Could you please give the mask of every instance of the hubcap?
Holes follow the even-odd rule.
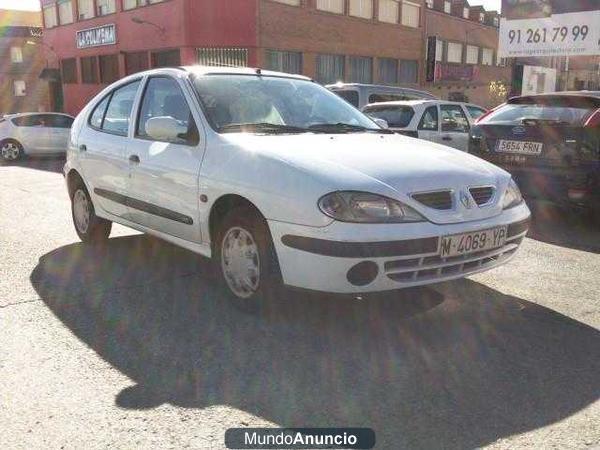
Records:
[[[260,263],[258,247],[251,233],[244,229],[239,227],[234,227],[228,230],[222,241],[221,261],[222,269],[226,282],[233,293],[240,298],[249,298],[258,290],[260,278]]]
[[[13,143],[7,143],[2,146],[1,153],[2,153],[2,157],[6,160],[12,161],[17,159],[20,153],[19,149],[17,145]]]
[[[75,192],[73,199],[73,214],[76,227],[79,232],[83,234],[87,233],[89,225],[90,219],[90,207],[89,202],[87,196],[83,190],[80,189]]]

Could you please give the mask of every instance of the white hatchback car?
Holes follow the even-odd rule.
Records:
[[[41,155],[65,153],[67,148],[71,127],[75,118],[68,115],[59,113],[22,113],[4,116],[0,121],[0,157],[6,161],[14,161],[25,155]]]
[[[415,100],[413,101],[400,101],[376,103],[369,104],[363,108],[363,112],[373,118],[382,119],[387,121],[390,129],[405,135],[443,144],[464,151],[468,151],[470,127],[474,124],[477,119],[486,113],[485,109],[476,105],[438,100]]]
[[[528,229],[530,213],[509,173],[472,155],[460,153],[446,147],[392,133],[377,126],[372,120],[331,92],[307,78],[252,69],[190,67],[174,69],[158,69],[133,75],[105,89],[83,109],[74,122],[65,171],[75,229],[84,242],[106,241],[114,221],[213,258],[229,298],[247,306],[255,306],[266,290],[279,283],[314,290],[341,293],[359,293],[388,290],[458,278],[503,264],[514,255]]]

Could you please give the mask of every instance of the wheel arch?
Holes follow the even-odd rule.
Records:
[[[66,177],[67,186],[70,199],[73,196],[75,188],[78,184],[78,182],[82,184],[87,190],[87,186],[83,178],[76,169],[71,169],[68,173]]]
[[[214,245],[216,233],[219,225],[228,212],[234,209],[241,208],[248,208],[256,212],[258,216],[266,220],[264,215],[256,205],[247,198],[237,194],[225,194],[218,198],[213,204],[210,211],[208,224],[211,243],[211,245]]]

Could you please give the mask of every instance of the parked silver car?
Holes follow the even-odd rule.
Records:
[[[53,154],[65,153],[71,128],[74,118],[68,115],[59,113],[20,113],[22,114],[7,115],[0,119],[0,157],[6,161],[14,161],[26,155]]]
[[[428,92],[406,87],[354,83],[353,83],[336,83],[325,87],[343,98],[357,108],[361,109],[368,104],[391,101],[426,99],[438,99],[435,96]]]

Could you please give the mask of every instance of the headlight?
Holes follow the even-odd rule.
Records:
[[[518,205],[523,202],[523,198],[519,188],[512,178],[505,193],[503,201],[503,209],[508,209]]]
[[[410,207],[398,201],[382,196],[370,193],[347,191],[345,192],[336,192],[328,194],[321,198],[318,203],[319,208],[324,214],[337,220],[345,222],[366,223],[389,223],[412,222],[420,222],[425,221],[424,217]]]

